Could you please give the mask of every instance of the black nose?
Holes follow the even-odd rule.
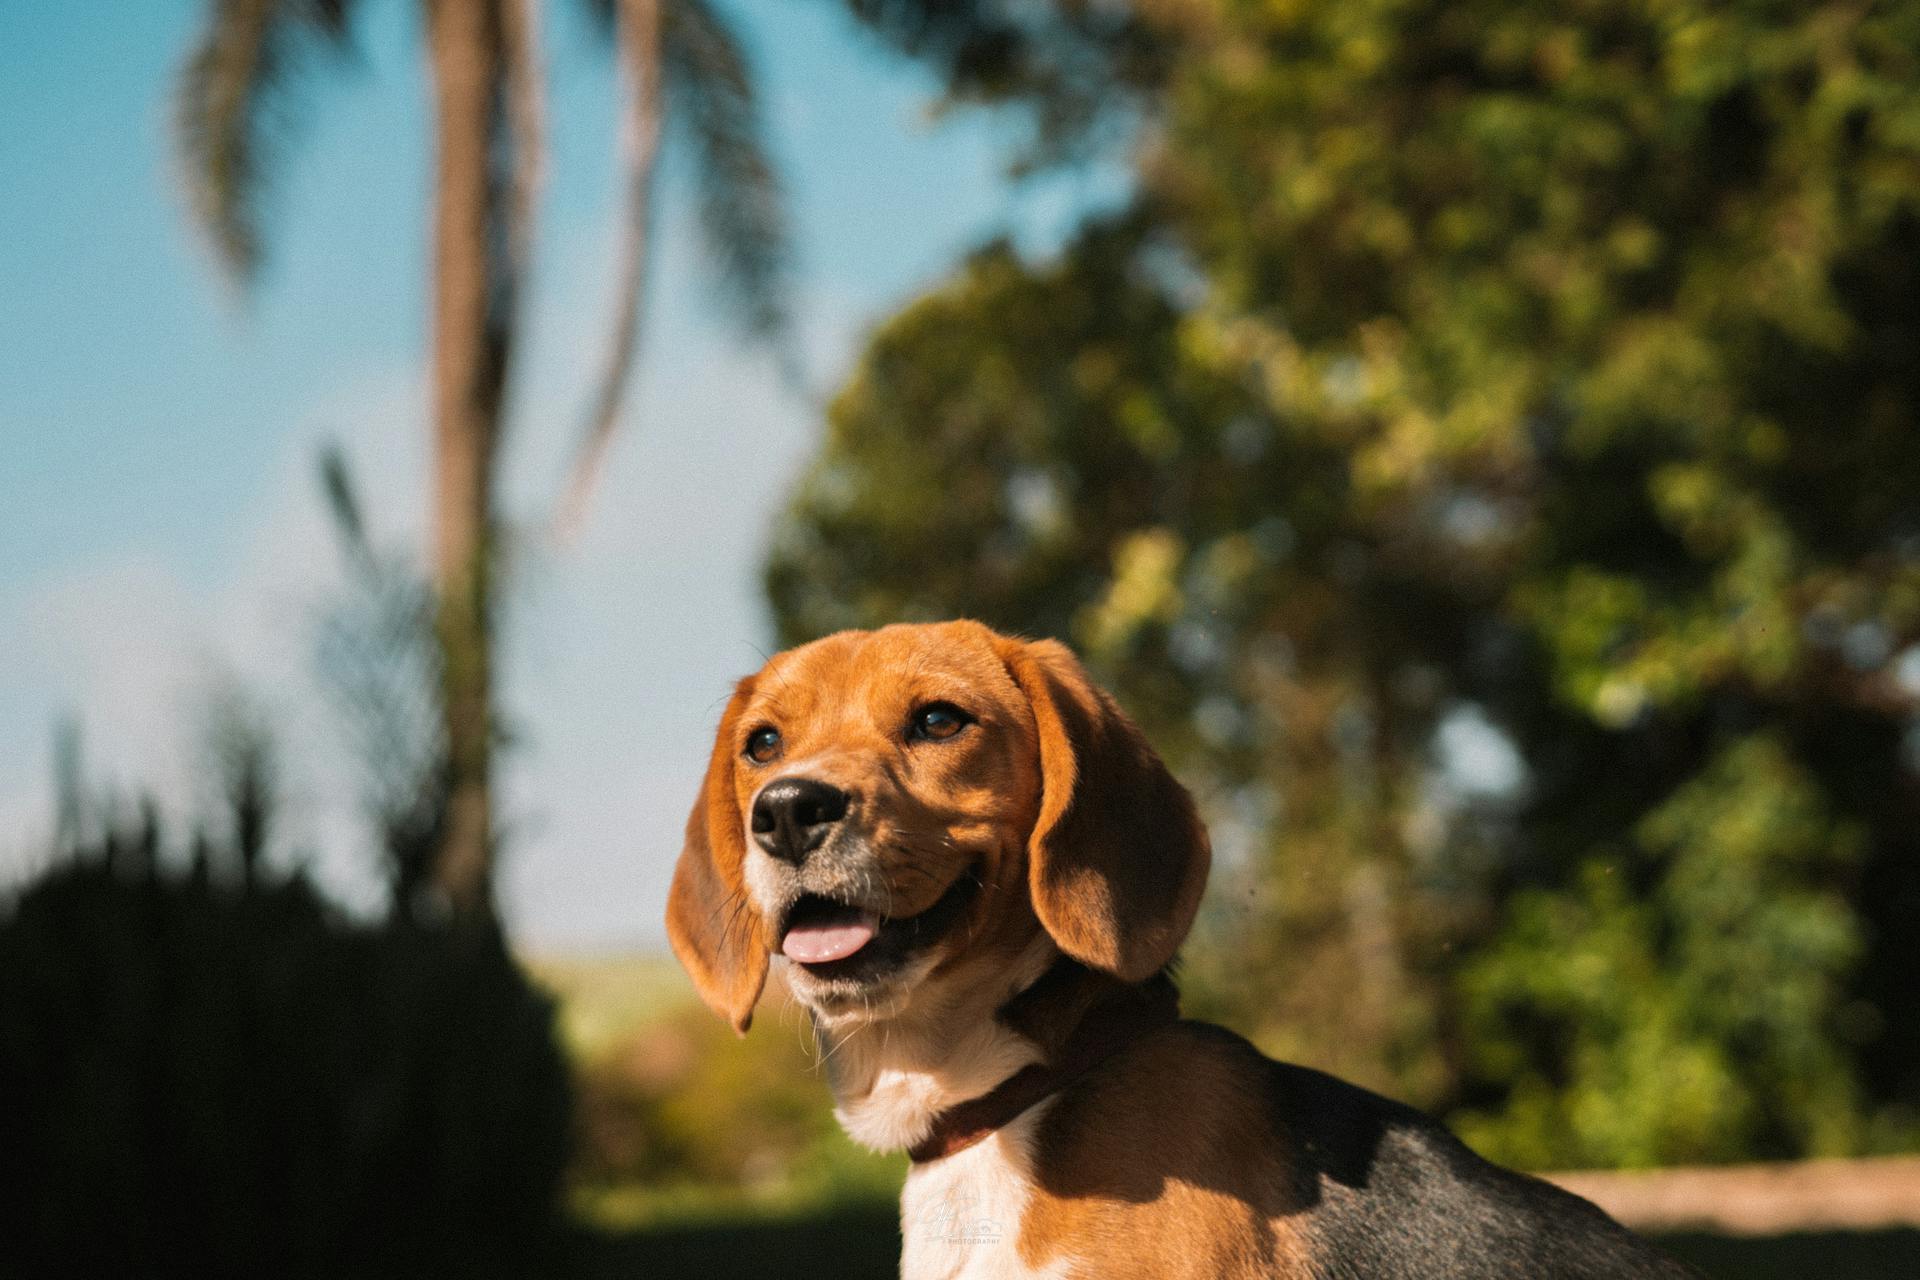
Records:
[[[751,827],[757,842],[770,856],[797,863],[822,844],[832,828],[847,813],[849,798],[845,792],[824,782],[806,778],[782,778],[768,784],[759,793],[752,806]]]

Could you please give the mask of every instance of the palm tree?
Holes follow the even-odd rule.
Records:
[[[778,341],[786,331],[787,236],[779,182],[761,138],[762,130],[750,68],[737,39],[708,0],[585,0],[591,14],[616,45],[629,108],[623,132],[626,209],[619,255],[617,306],[608,352],[560,511],[562,531],[577,527],[615,427],[635,356],[647,260],[655,168],[665,120],[682,121],[697,158],[700,226],[735,318],[751,336]]]
[[[526,268],[541,138],[537,0],[421,0],[435,97],[435,186],[431,291],[432,435],[432,569],[441,676],[438,694],[447,760],[443,837],[433,879],[455,917],[489,914],[492,906],[493,623],[496,568],[496,486],[521,284]],[[764,147],[752,83],[737,40],[707,0],[582,0],[618,47],[628,96],[626,208],[614,340],[585,429],[567,503],[575,520],[618,417],[637,342],[656,156],[666,126],[684,118],[699,177],[701,222],[738,317],[750,332],[771,337],[781,332],[787,251],[779,187]],[[195,213],[228,274],[243,287],[254,280],[263,254],[264,209],[309,63],[349,52],[355,0],[209,0],[207,27],[181,73],[176,124]]]

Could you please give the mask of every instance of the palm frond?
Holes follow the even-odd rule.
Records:
[[[261,260],[263,207],[270,197],[276,160],[298,123],[298,83],[307,63],[318,51],[344,52],[348,47],[351,0],[210,0],[204,32],[181,70],[175,106],[175,130],[194,218],[208,235],[220,264],[242,284],[252,278]]]
[[[681,129],[692,146],[702,235],[721,284],[721,297],[749,335],[778,344],[786,339],[790,251],[781,184],[767,148],[749,63],[736,36],[707,0],[587,0],[587,8],[616,38],[629,99],[622,143],[627,184],[617,280],[617,305],[607,361],[599,380],[556,523],[562,538],[577,530],[605,459],[636,359],[651,233],[655,177],[663,128],[670,122]]]
[[[670,119],[682,123],[693,146],[703,234],[732,306],[750,334],[772,341],[785,336],[791,255],[782,185],[766,144],[764,126],[749,63],[737,38],[709,0],[667,0],[663,35],[664,73]]]
[[[618,66],[628,103],[621,136],[626,192],[616,270],[616,308],[606,357],[555,523],[561,538],[570,538],[583,522],[587,504],[603,465],[637,355],[640,315],[652,242],[651,228],[654,180],[663,126],[662,0],[592,0],[592,7],[608,23],[619,50]]]
[[[1094,2],[1012,3],[1007,0],[843,0],[854,18],[901,52],[934,70],[946,86],[945,105],[1020,102],[1033,109],[1032,137],[1022,145],[1011,168],[1015,176],[1093,156],[1104,146],[1130,137],[1136,114],[1170,72],[1172,54],[1183,42],[1169,38],[1166,29],[1182,6]]]
[[[596,25],[602,35],[611,38],[615,32],[619,0],[582,0],[582,8],[586,14]]]
[[[973,93],[1015,78],[1026,59],[1029,33],[1009,16],[1003,0],[845,0],[851,15],[912,58],[934,64],[957,90]]]
[[[323,442],[318,459],[323,496],[343,552],[353,567],[363,570],[374,563],[376,556],[345,450],[336,439]]]

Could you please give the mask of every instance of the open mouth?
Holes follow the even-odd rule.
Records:
[[[935,942],[957,920],[979,889],[979,876],[972,868],[960,875],[930,907],[911,917],[890,918],[811,892],[797,899],[787,914],[781,937],[781,952],[792,962],[816,978],[868,981],[886,974],[915,952]]]

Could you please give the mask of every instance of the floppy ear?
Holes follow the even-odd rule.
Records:
[[[739,683],[722,718],[703,785],[688,820],[684,847],[679,857],[668,898],[666,921],[671,946],[706,1004],[744,1035],[768,973],[769,955],[762,937],[762,922],[744,884],[745,839],[733,787],[737,724],[751,691],[750,678]]]
[[[1038,735],[1042,788],[1040,812],[1029,841],[1029,889],[1039,920],[1067,956],[1133,983],[1151,976],[1170,962],[1198,910],[1210,863],[1210,842],[1189,794],[1172,776],[1135,725],[1108,694],[1094,685],[1072,653],[1057,642],[1003,640],[1002,659],[1031,703]]]

